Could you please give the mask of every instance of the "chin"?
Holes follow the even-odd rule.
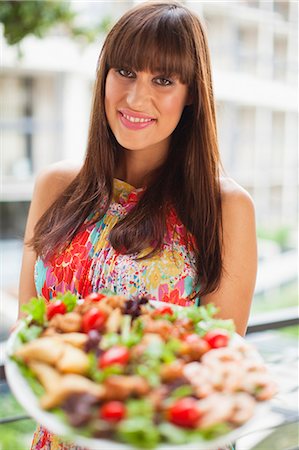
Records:
[[[134,140],[134,138],[130,138],[132,139],[117,139],[117,141],[121,147],[122,147],[127,150],[136,151],[141,150],[154,144],[152,143],[150,143],[145,145],[145,143],[139,143]]]

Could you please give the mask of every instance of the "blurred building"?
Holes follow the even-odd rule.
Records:
[[[270,225],[277,226],[295,224],[297,219],[297,165],[298,121],[297,59],[298,45],[297,25],[298,3],[290,1],[260,1],[201,2],[185,2],[204,16],[209,37],[213,67],[215,91],[218,110],[218,122],[220,145],[224,166],[228,173],[249,191],[255,200],[258,224],[266,227]]]
[[[187,5],[205,19],[211,49],[214,84],[218,113],[218,123],[221,153],[226,171],[253,195],[256,205],[258,224],[263,225],[295,225],[297,217],[297,50],[297,2],[287,1],[241,1],[203,2],[185,1]],[[95,74],[97,60],[102,41],[84,48],[63,35],[54,32],[44,40],[29,37],[22,43],[23,59],[18,59],[17,50],[2,42],[2,61],[0,74],[1,110],[0,125],[2,153],[2,196],[1,203],[4,237],[22,237],[27,210],[32,193],[34,177],[44,167],[55,161],[67,158],[82,160],[86,147],[92,88]],[[74,2],[74,7],[80,8],[80,16],[85,24],[111,14],[117,18],[137,1],[105,2]]]

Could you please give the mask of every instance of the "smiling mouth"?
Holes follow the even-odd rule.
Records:
[[[128,114],[121,113],[126,119],[133,123],[142,123],[151,122],[156,119],[148,119],[141,117],[136,117],[128,116]]]
[[[125,127],[133,130],[137,130],[145,128],[151,125],[155,122],[156,122],[156,119],[150,118],[138,117],[134,117],[119,111],[119,117],[121,122]]]

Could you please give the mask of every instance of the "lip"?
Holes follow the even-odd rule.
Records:
[[[148,127],[154,124],[156,120],[155,119],[150,121],[151,122],[135,123],[131,122],[125,118],[121,112],[119,111],[118,110],[118,115],[121,122],[125,127],[131,130],[140,130]],[[150,117],[145,117],[148,118]]]
[[[140,113],[131,111],[131,110],[123,108],[119,109],[119,113],[120,112],[134,118],[152,119],[155,120],[155,117],[151,116],[147,114]]]

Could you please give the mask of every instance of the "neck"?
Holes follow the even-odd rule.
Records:
[[[155,154],[150,154],[143,152],[143,150],[136,151],[132,151],[123,149],[121,155],[115,174],[116,178],[118,178],[128,183],[136,188],[144,187],[150,180],[152,174],[156,169],[162,165],[165,160],[166,155],[161,156],[154,158]]]

